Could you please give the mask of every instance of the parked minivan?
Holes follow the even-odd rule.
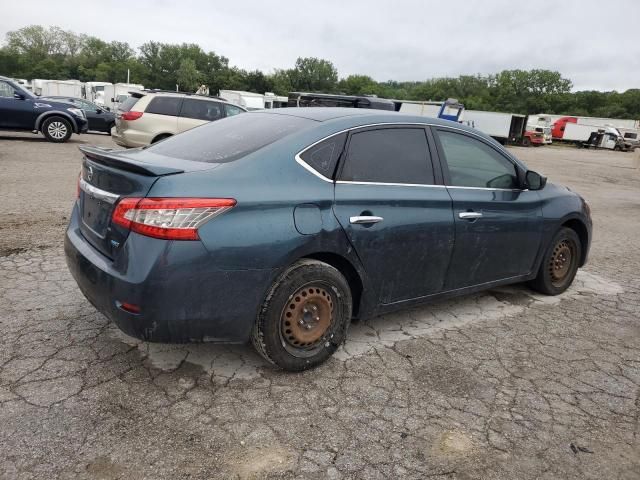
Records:
[[[117,108],[115,128],[112,132],[112,137],[117,144],[127,147],[140,147],[148,145],[206,123],[245,112],[245,109],[217,98],[174,92],[145,91],[147,92],[134,92]]]

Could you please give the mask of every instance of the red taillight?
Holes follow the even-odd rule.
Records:
[[[123,198],[116,206],[112,216],[112,221],[116,224],[135,232],[152,237],[171,240],[199,240],[197,229],[211,219],[236,205],[236,201],[232,199],[206,198]]]
[[[129,112],[124,112],[120,115],[122,120],[132,121],[140,118],[143,114],[143,112],[133,111],[127,111]]]

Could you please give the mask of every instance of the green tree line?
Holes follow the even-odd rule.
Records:
[[[456,78],[435,78],[422,81],[401,82],[390,80],[381,83],[366,75],[350,75],[341,79],[331,61],[315,58],[299,58],[291,69],[277,69],[271,73],[241,69],[230,65],[229,59],[212,51],[206,52],[197,44],[171,44],[152,41],[145,43],[136,50],[125,42],[106,42],[96,37],[64,30],[57,27],[46,27],[34,25],[8,32],[4,43],[0,48],[0,74],[16,78],[73,79],[92,81],[125,82],[129,70],[131,82],[143,84],[147,87],[175,90],[177,84],[182,91],[195,91],[201,83],[208,85],[212,93],[222,89],[244,90],[262,93],[269,91],[285,96],[291,91],[306,91],[351,94],[372,94],[387,98],[413,100],[440,100],[457,97],[469,109],[530,114],[538,112],[623,118],[640,118],[640,89],[630,89],[624,92],[608,91],[572,91],[572,83],[558,72],[540,69],[525,70],[507,70],[491,75],[462,75]]]

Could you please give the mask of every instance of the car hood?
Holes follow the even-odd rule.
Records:
[[[33,99],[34,103],[46,104],[52,107],[64,109],[71,108],[79,108],[72,103],[59,100],[55,99],[50,99],[37,97]]]

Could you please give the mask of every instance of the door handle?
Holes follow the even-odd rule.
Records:
[[[371,224],[378,223],[382,221],[383,221],[383,217],[375,216],[351,216],[350,219],[350,223],[353,224]]]
[[[482,213],[478,212],[460,212],[458,216],[462,219],[471,220],[477,219],[482,217],[483,215]]]

